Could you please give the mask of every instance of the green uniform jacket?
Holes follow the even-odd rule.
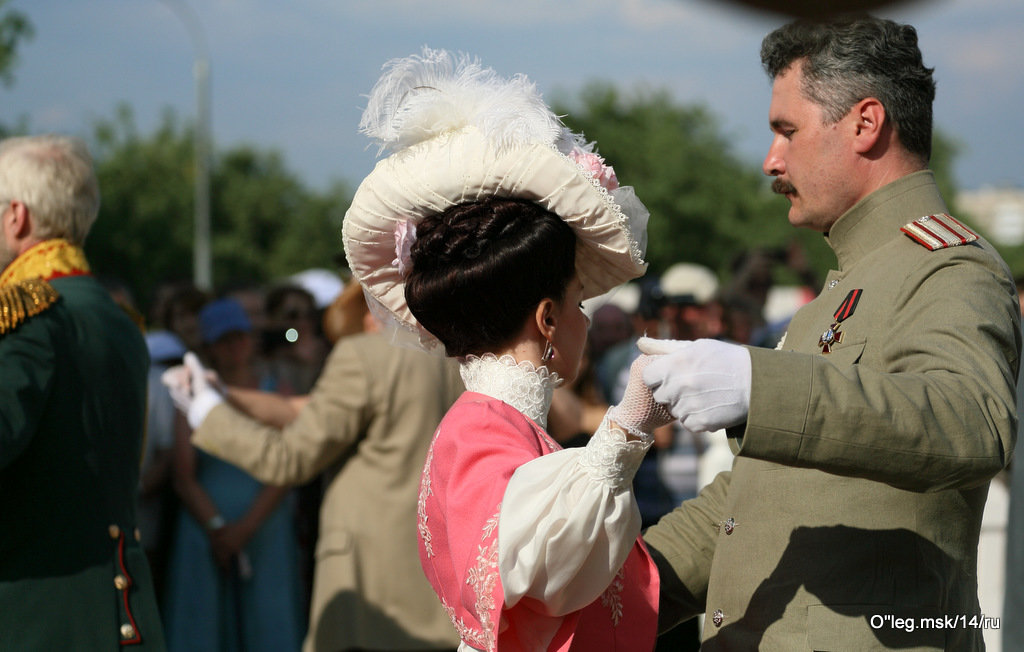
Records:
[[[1006,265],[985,241],[931,251],[900,232],[901,225],[946,210],[929,171],[909,175],[865,198],[838,220],[828,236],[840,268],[830,273],[821,294],[796,314],[778,351],[750,348],[752,367],[751,405],[732,471],[723,473],[696,498],[683,504],[645,534],[662,572],[662,626],[704,611],[704,650],[983,650],[976,573],[979,530],[990,479],[1008,462],[1014,444],[1016,420],[1014,389],[1021,343],[1016,292]],[[863,290],[853,313],[839,325],[843,341],[824,354],[818,340],[853,289]]]
[[[0,337],[0,651],[114,650],[129,642],[125,649],[163,649],[164,641],[147,562],[136,540],[136,496],[145,413],[148,354],[140,329],[90,275],[54,279],[50,283],[60,295],[56,303]]]

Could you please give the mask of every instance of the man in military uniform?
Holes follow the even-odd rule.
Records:
[[[57,135],[8,139],[0,142],[0,236],[0,520],[0,650],[112,650],[124,645],[160,650],[165,645],[146,558],[138,543],[135,504],[145,412],[148,354],[140,329],[91,275],[81,246],[99,210],[99,191],[89,155],[83,143]]]
[[[934,82],[923,62],[914,28],[864,16],[821,23],[796,22],[774,31],[762,44],[762,61],[773,83],[769,118],[774,137],[763,166],[776,191],[790,199],[789,222],[823,232],[838,261],[817,298],[798,312],[777,351],[704,340],[688,342],[641,341],[641,349],[664,354],[646,368],[644,378],[655,394],[693,432],[728,428],[737,456],[731,471],[723,473],[695,499],[684,503],[644,534],[662,574],[662,629],[701,612],[706,615],[703,650],[754,650],[982,649],[985,621],[977,599],[977,544],[989,482],[1009,461],[1016,435],[1015,385],[1021,342],[1015,287],[1004,263],[989,244],[949,215],[929,170]]]

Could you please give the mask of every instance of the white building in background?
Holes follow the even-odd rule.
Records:
[[[964,220],[976,226],[997,246],[1015,246],[1024,244],[1024,189],[1007,187],[984,187],[977,190],[961,191],[956,198],[956,204],[963,213]]]

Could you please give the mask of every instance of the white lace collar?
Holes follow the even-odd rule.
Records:
[[[460,372],[467,390],[483,394],[502,401],[513,407],[545,429],[554,390],[563,380],[555,373],[543,366],[537,368],[529,361],[518,362],[510,355],[506,354],[499,357],[486,352],[483,356],[470,355],[460,362]]]

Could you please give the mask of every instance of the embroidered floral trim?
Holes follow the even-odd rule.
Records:
[[[477,598],[474,607],[482,630],[480,638],[471,642],[479,644],[492,651],[496,649],[495,626],[492,620],[492,613],[495,607],[493,592],[498,578],[498,542],[496,537],[488,544],[479,545],[476,566],[468,570],[467,583],[473,590]]]
[[[554,389],[561,383],[561,377],[544,366],[537,368],[529,361],[518,362],[510,355],[497,356],[491,353],[487,353],[482,356],[469,355],[460,365],[460,373],[467,390],[483,394],[505,402],[545,429]]]
[[[653,436],[640,440],[628,440],[625,433],[617,428],[612,428],[607,414],[599,427],[591,438],[580,457],[579,462],[594,478],[601,481],[614,490],[619,490],[629,485],[646,453],[653,442]]]
[[[448,604],[444,599],[441,599],[442,605],[449,617],[458,635],[462,641],[471,640],[476,640],[479,636],[479,631],[470,627],[465,623],[464,619],[458,616],[455,609]]]
[[[474,610],[481,629],[470,628],[461,618],[457,618],[455,610],[445,607],[461,639],[475,646],[492,652],[496,651],[496,628],[492,618],[495,607],[494,592],[499,575],[498,566],[498,540],[496,534],[501,507],[499,503],[498,510],[484,525],[475,565],[467,570],[466,584],[471,587],[476,597]]]
[[[614,579],[609,586],[601,596],[602,605],[608,607],[611,613],[611,618],[614,627],[618,625],[623,613],[621,594],[624,588],[624,583],[625,577],[624,568],[620,568]]]
[[[437,431],[435,431],[435,437],[428,449],[421,480],[417,506],[419,536],[424,546],[425,553],[428,558],[434,557],[432,546],[432,534],[427,523],[428,519],[426,507],[426,501],[433,493],[431,483],[431,470]]]

